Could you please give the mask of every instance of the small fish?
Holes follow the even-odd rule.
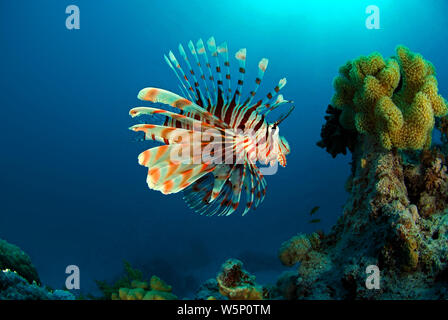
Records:
[[[268,60],[264,58],[258,63],[258,74],[247,98],[242,97],[244,78],[246,71],[246,49],[240,49],[235,56],[239,69],[237,78],[236,89],[232,89],[229,57],[227,43],[217,45],[213,36],[206,42],[207,48],[201,38],[195,45],[191,40],[188,45],[190,56],[181,44],[178,48],[181,59],[177,59],[171,50],[164,59],[179,81],[180,95],[158,88],[144,88],[137,94],[140,100],[166,105],[179,111],[178,113],[151,107],[137,107],[130,110],[131,117],[157,115],[165,117],[165,122],[161,125],[155,123],[134,125],[130,129],[136,132],[144,132],[145,140],[157,141],[165,144],[143,151],[138,158],[139,164],[148,168],[147,181],[148,187],[166,194],[182,192],[187,205],[196,212],[206,215],[231,215],[245,198],[243,215],[260,205],[266,193],[266,182],[256,163],[286,166],[286,157],[290,152],[289,144],[285,138],[279,135],[279,125],[293,110],[293,106],[276,121],[271,123],[267,121],[266,115],[281,105],[293,102],[284,99],[279,92],[286,83],[286,78],[281,79],[277,85],[261,99],[253,100],[259,87],[268,64]],[[178,154],[186,149],[187,161],[179,161],[171,157]],[[197,132],[203,133],[199,135],[201,140],[197,141]]]
[[[316,206],[312,208],[310,212],[310,216],[311,216],[317,212],[320,208],[320,206]]]
[[[314,224],[312,223],[317,223],[321,222],[321,219],[313,219],[311,220],[307,223]]]

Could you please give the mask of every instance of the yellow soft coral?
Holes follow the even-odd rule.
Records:
[[[347,129],[355,129],[361,133],[375,137],[386,149],[396,148],[403,149],[419,149],[428,148],[431,143],[431,135],[434,124],[434,116],[440,117],[448,113],[448,108],[446,102],[438,93],[437,82],[433,65],[418,54],[413,53],[403,46],[398,46],[396,50],[397,56],[386,60],[378,53],[373,53],[368,56],[363,56],[342,66],[339,71],[340,75],[334,79],[335,94],[332,99],[334,106],[342,110],[340,121],[341,125]]]

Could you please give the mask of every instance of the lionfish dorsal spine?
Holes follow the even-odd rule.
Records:
[[[231,75],[229,58],[228,51],[227,43],[225,42],[218,46],[217,50],[219,55],[222,59],[224,61],[224,65],[226,70],[226,74],[225,75],[227,86],[225,91],[226,101],[227,105],[229,103],[232,91],[231,80]]]
[[[222,75],[220,61],[219,62],[218,51],[216,46],[216,42],[214,38],[215,37],[210,37],[207,41],[207,45],[213,59],[215,63],[215,68],[217,76],[218,92],[218,100],[217,104],[219,104],[219,101],[220,97],[223,101],[223,104],[227,103],[226,102],[224,94],[223,96],[224,91]]]
[[[192,100],[192,98],[184,82],[179,75],[179,74],[176,70],[173,65],[170,61],[166,55],[164,55],[165,60],[168,65],[172,70],[176,76],[181,86],[180,88],[183,96]]]
[[[254,89],[250,92],[250,96],[249,99],[245,105],[249,106],[254,98],[262,81],[266,70],[268,65],[269,60],[265,58],[262,58],[258,64],[258,75],[256,79],[255,80],[255,85]]]
[[[272,102],[279,92],[286,84],[286,78],[282,78],[274,89],[268,93],[261,103],[257,110],[263,114],[265,114],[271,111],[271,106]]]
[[[209,110],[210,112],[214,113],[214,108],[216,105],[218,100],[217,91],[213,74],[210,62],[208,58],[203,40],[200,38],[197,42],[197,53],[201,56],[202,56],[205,63],[205,65],[208,71],[209,76],[208,78],[209,82],[211,82],[213,90],[213,95],[214,97],[213,102]]]
[[[245,48],[238,50],[235,56],[239,63],[239,77],[237,87],[235,91],[234,97],[236,105],[239,105],[242,93],[242,88],[243,90],[245,72],[246,58],[246,48]]]
[[[206,94],[206,100],[207,102],[206,109],[210,109],[212,105],[212,101],[211,92],[207,84],[207,82],[202,68],[201,63],[198,56],[197,51],[192,41],[190,40],[188,44],[191,53],[194,58],[200,74],[201,81],[204,87]]]
[[[250,92],[249,96],[242,106],[235,121],[235,127],[240,128],[245,125],[244,120],[247,120],[250,116],[251,113],[256,111],[257,107],[261,104],[261,100],[254,105],[251,104],[259,88],[264,76],[266,70],[268,65],[268,59],[264,58],[259,61],[258,66],[258,75],[255,80],[255,85],[254,89]]]
[[[170,50],[168,55],[175,68],[179,71],[180,75],[180,78],[182,78],[186,88],[189,93],[189,97],[191,98],[191,101],[196,101],[197,97],[195,92],[184,71],[181,67],[173,52],[171,51]]]
[[[196,102],[199,106],[204,107],[206,108],[205,101],[203,100],[205,96],[204,96],[202,92],[194,71],[192,67],[185,51],[182,45],[183,44],[179,44],[179,51],[185,62],[193,79],[195,92],[196,92],[197,98]]]

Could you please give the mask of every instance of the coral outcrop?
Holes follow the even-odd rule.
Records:
[[[241,261],[237,259],[229,259],[222,265],[221,270],[215,279],[210,279],[201,286],[196,294],[196,299],[207,300],[261,300],[269,297],[268,289],[260,285],[255,282],[256,278],[245,270]]]
[[[448,181],[444,164],[437,152],[432,150],[432,156],[421,152],[417,157],[385,149],[379,141],[369,136],[363,136],[353,152],[352,173],[349,185],[350,196],[343,210],[343,214],[328,234],[297,235],[283,244],[279,252],[279,256],[282,263],[289,266],[299,263],[298,269],[279,277],[276,293],[284,298],[293,299],[448,299],[448,222],[446,194],[445,189]],[[370,289],[366,288],[367,268],[372,264],[380,269],[380,289]]]
[[[62,290],[48,290],[47,288],[40,286],[35,282],[30,284],[27,279],[20,276],[17,272],[6,269],[4,270],[0,270],[0,300],[75,300],[75,297],[70,292]]]
[[[40,280],[37,272],[31,261],[30,257],[18,247],[5,241],[0,239],[0,270],[8,269],[16,272],[30,283],[35,282],[39,284]]]
[[[328,234],[299,234],[284,243],[279,251],[279,258],[284,265],[291,266],[298,264],[298,268],[283,274],[278,280],[276,288],[272,292],[273,296],[289,299],[448,299],[448,176],[446,167],[448,122],[445,117],[437,119],[437,127],[442,133],[442,145],[431,145],[431,137],[435,119],[446,114],[447,108],[445,101],[437,92],[437,83],[432,64],[399,45],[396,57],[385,60],[377,53],[349,62],[340,69],[340,76],[336,78],[334,84],[336,92],[333,98],[333,105],[342,111],[339,115],[331,110],[331,117],[326,117],[328,128],[335,127],[335,118],[339,117],[339,123],[346,129],[358,133],[354,145],[349,149],[352,153],[351,173],[346,185],[349,196],[341,216]],[[333,156],[341,150],[338,140],[332,150],[333,140],[324,138],[330,136],[327,131],[321,143]],[[379,271],[379,287],[369,287],[366,282],[372,267]]]
[[[385,60],[379,53],[373,53],[348,62],[339,69],[340,75],[334,79],[335,93],[332,100],[334,106],[342,110],[339,120],[343,127],[373,137],[386,149],[394,148],[419,150],[431,146],[431,135],[434,125],[435,117],[440,117],[447,114],[448,108],[444,99],[438,94],[437,81],[433,65],[419,54],[413,53],[404,46],[398,46],[396,50],[396,56]]]
[[[39,277],[37,272],[31,261],[30,257],[18,247],[3,240],[0,240],[0,300],[74,300],[75,298],[70,292],[62,290],[52,290],[46,287],[40,285]]]
[[[243,269],[243,264],[240,260],[234,259],[229,259],[222,265],[221,270],[217,277],[217,281],[220,294],[227,297],[231,300],[259,300],[263,299],[263,288],[255,283],[255,277]]]

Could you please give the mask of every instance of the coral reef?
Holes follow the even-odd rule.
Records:
[[[340,75],[334,79],[335,93],[332,100],[334,106],[342,110],[339,120],[343,127],[350,130],[356,129],[359,133],[369,135],[379,142],[386,149],[394,148],[419,150],[431,146],[431,135],[434,125],[435,117],[446,116],[448,109],[445,101],[438,93],[434,67],[420,55],[412,52],[403,46],[398,46],[396,50],[396,56],[385,60],[379,53],[373,53],[348,62],[339,69]]]
[[[162,279],[154,275],[151,277],[149,282],[144,280],[143,274],[140,270],[132,268],[129,262],[124,261],[124,275],[121,277],[111,285],[104,281],[96,281],[97,285],[103,294],[103,299],[110,300],[174,300],[178,297],[172,293],[172,287],[164,282]]]
[[[328,234],[300,234],[283,243],[279,251],[280,261],[287,266],[299,265],[297,269],[283,274],[272,292],[272,296],[288,299],[448,299],[448,176],[446,167],[448,122],[446,117],[435,119],[447,113],[446,101],[437,93],[437,84],[433,66],[419,55],[410,52],[406,47],[398,46],[396,57],[384,60],[378,52],[349,62],[340,69],[340,76],[333,81],[336,92],[333,98],[333,105],[342,111],[339,115],[331,109],[321,134],[323,139],[318,144],[334,156],[342,149],[340,140],[326,138],[337,132],[335,121],[336,117],[344,128],[358,133],[354,144],[349,149],[352,153],[351,174],[345,185],[349,195],[341,216]],[[369,266],[376,266],[380,272],[379,288],[368,289],[366,283]],[[442,135],[442,145],[431,145],[431,137],[435,120]]]
[[[222,265],[221,270],[215,279],[211,279],[209,280],[201,286],[196,294],[196,299],[207,300],[261,300],[269,297],[269,293],[267,289],[260,285],[256,284],[254,275],[249,274],[246,270],[243,269],[243,263],[237,259],[229,259]]]
[[[62,290],[57,290],[51,291],[46,288],[40,286],[34,281],[31,285],[27,280],[20,276],[17,272],[6,269],[4,270],[0,270],[0,300],[75,300],[75,297],[69,292]]]
[[[0,270],[9,269],[16,272],[30,283],[35,282],[39,284],[40,280],[37,272],[31,261],[30,257],[18,247],[5,241],[0,239]]]
[[[240,260],[234,259],[229,259],[222,265],[221,270],[217,277],[217,281],[220,294],[232,300],[259,300],[263,299],[263,288],[255,283],[255,276],[251,275],[245,270],[243,268],[243,264]]]
[[[288,299],[448,299],[448,217],[446,210],[446,192],[447,178],[442,158],[435,149],[416,154],[406,154],[383,148],[381,142],[370,136],[361,136],[352,155],[352,175],[348,184],[349,198],[344,207],[343,214],[328,234],[297,235],[283,244],[279,252],[279,256],[282,263],[289,266],[299,263],[299,269],[281,276],[273,293]],[[367,275],[366,268],[370,265],[378,266],[381,275],[380,290],[368,289],[365,283]],[[428,213],[427,204],[422,201],[430,201],[433,206]],[[428,196],[435,199],[427,200]]]
[[[73,300],[76,298],[70,293],[63,290],[52,290],[47,287],[41,286],[38,274],[31,261],[30,257],[18,247],[9,243],[4,240],[0,240],[0,300]]]

